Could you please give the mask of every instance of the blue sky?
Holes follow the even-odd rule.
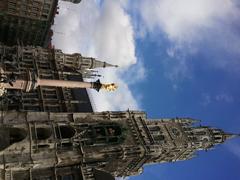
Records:
[[[163,45],[160,49],[156,49],[157,44],[150,42],[145,41],[138,44],[143,57],[152,63],[145,62],[145,68],[149,70],[147,80],[138,83],[132,86],[134,92],[138,93],[144,91],[144,96],[142,97],[143,107],[147,112],[149,117],[191,117],[203,120],[200,124],[218,127],[230,132],[234,132],[239,133],[239,119],[240,115],[239,110],[239,76],[230,73],[222,69],[208,67],[202,59],[202,52],[188,57],[192,59],[196,62],[190,64],[191,72],[186,78],[172,82],[165,74],[171,67],[165,66],[158,62],[158,59],[165,59],[169,58],[166,53],[167,47]],[[129,178],[132,180],[157,179],[172,180],[177,178],[182,179],[231,179],[231,180],[238,179],[239,175],[240,160],[239,157],[240,153],[239,148],[240,142],[238,138],[218,147],[216,149],[208,152],[201,152],[197,158],[184,162],[146,166],[143,175]]]
[[[93,97],[96,111],[111,110],[141,109],[146,111],[149,118],[166,117],[190,117],[202,120],[202,124],[221,128],[230,132],[240,133],[240,113],[239,109],[240,99],[240,88],[239,84],[240,76],[240,3],[236,0],[142,0],[134,1],[122,0],[118,1],[110,0],[84,0],[78,5],[60,2],[60,13],[55,22],[54,31],[55,29],[54,42],[56,48],[61,48],[65,52],[79,52],[86,56],[92,56],[120,66],[122,68],[100,71],[104,76],[101,80],[105,82],[113,81],[119,84],[119,90],[113,93],[102,92],[98,93],[90,91]],[[207,179],[234,180],[240,178],[240,139],[234,139],[208,152],[200,152],[198,157],[189,161],[165,164],[146,166],[143,174],[136,177],[130,177],[131,180],[149,179],[164,180],[183,179],[187,180],[198,179]]]

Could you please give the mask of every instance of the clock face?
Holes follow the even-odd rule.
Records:
[[[180,129],[179,131],[177,128],[172,128],[171,130],[173,135],[176,137],[180,137],[181,135]]]

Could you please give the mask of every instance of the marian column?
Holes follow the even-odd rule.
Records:
[[[18,89],[27,92],[29,92],[35,89],[39,86],[57,87],[74,88],[87,88],[94,89],[98,91],[101,89],[104,89],[108,91],[113,91],[117,89],[117,85],[113,83],[109,84],[102,84],[99,79],[95,82],[88,82],[72,81],[64,80],[40,79],[34,72],[28,71],[24,74],[19,75],[19,77],[10,72],[4,72],[2,68],[1,70],[0,77],[1,78],[0,83],[0,88],[3,91],[7,89]]]

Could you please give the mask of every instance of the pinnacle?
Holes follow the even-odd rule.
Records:
[[[116,65],[114,65],[104,62],[104,67],[116,67],[116,68],[120,66]]]
[[[226,141],[228,139],[237,138],[235,137],[240,137],[240,134],[226,133],[225,136]]]

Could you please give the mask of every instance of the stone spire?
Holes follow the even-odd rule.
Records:
[[[79,69],[81,70],[92,69],[101,68],[114,67],[118,67],[117,65],[113,65],[103,61],[98,60],[94,58],[85,57],[81,57],[81,62],[78,64],[80,65]]]
[[[101,61],[91,57],[85,57],[78,53],[70,54],[66,54],[59,50],[55,50],[55,58],[59,63],[62,66],[70,68],[75,70],[83,74],[84,73],[90,69],[104,68],[111,67],[118,67],[117,65],[113,65],[103,61]]]
[[[104,62],[94,59],[93,58],[92,64],[92,68],[91,69],[99,68],[114,67],[119,67],[116,65],[114,65]]]
[[[149,143],[148,148],[150,148],[149,156],[151,157],[146,163],[148,164],[157,163],[177,161],[186,160],[196,157],[196,152],[202,150],[206,150],[213,149],[216,145],[224,143],[225,141],[239,136],[240,135],[224,132],[223,130],[206,126],[197,126],[196,123],[200,122],[189,118],[171,118],[173,119],[163,118],[165,119],[147,121],[148,132],[149,136]]]
[[[196,156],[196,151],[208,149],[208,148],[220,143],[236,135],[227,133],[222,130],[205,126],[197,126],[191,123],[196,122],[188,118],[162,118],[159,120],[149,120],[144,112],[138,111],[131,111],[80,113],[31,112],[21,111],[22,112],[9,111],[0,113],[4,114],[4,123],[0,124],[0,158],[5,160],[0,162],[0,167],[5,167],[5,171],[0,171],[0,178],[7,177],[6,180],[25,179],[32,179],[49,176],[55,178],[62,176],[62,167],[80,167],[81,170],[75,170],[71,173],[81,173],[85,180],[92,180],[91,175],[92,169],[97,169],[111,174],[116,177],[120,177],[135,175],[141,173],[145,164],[172,162],[191,159]],[[46,170],[51,170],[57,166],[58,170],[54,173]],[[14,178],[5,175],[10,171]],[[40,173],[29,173],[30,167],[32,172],[42,172]],[[8,158],[17,156],[20,158]]]
[[[201,150],[205,150],[213,148],[216,145],[224,143],[227,140],[237,137],[238,135],[230,133],[227,133],[220,129],[208,127],[209,126],[203,126],[205,127],[199,126],[201,127],[192,127],[191,130],[192,135],[191,138],[191,142],[195,147],[196,149]]]
[[[240,137],[240,134],[237,134],[228,133],[224,134],[224,137],[222,137],[226,140],[238,137]]]

